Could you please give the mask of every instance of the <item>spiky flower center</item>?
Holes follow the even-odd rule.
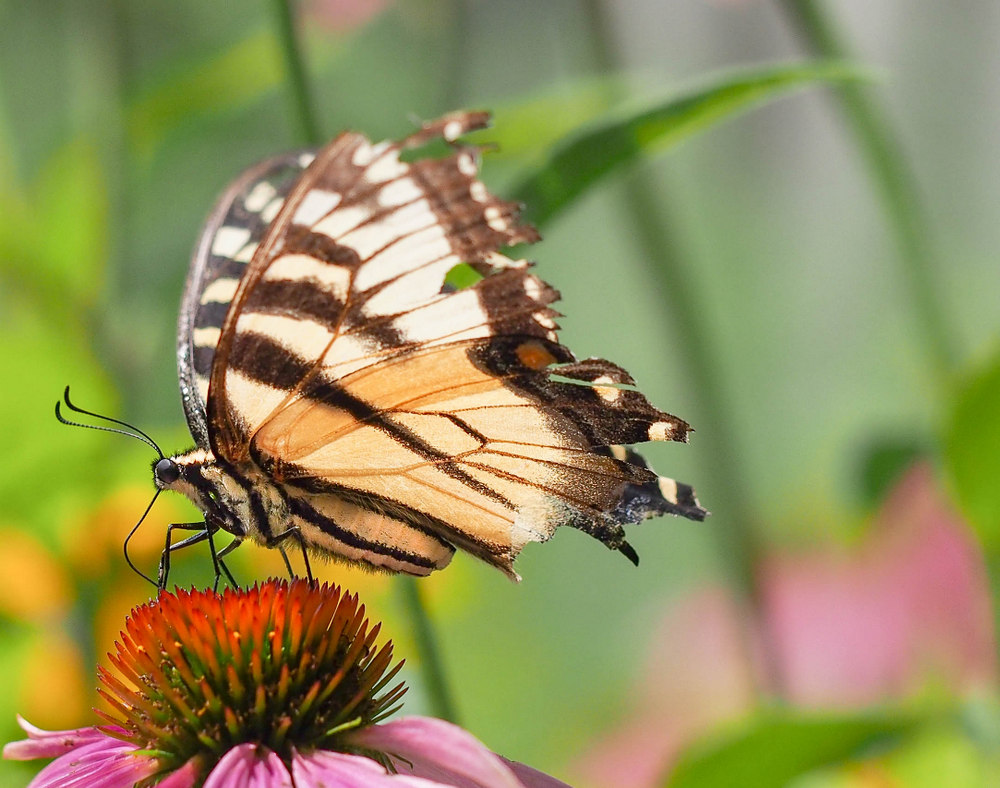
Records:
[[[402,682],[385,689],[403,663],[392,666],[392,642],[375,647],[381,624],[369,627],[363,604],[337,586],[297,580],[291,582],[272,580],[247,589],[229,589],[222,593],[177,590],[132,611],[110,660],[117,672],[99,668],[100,692],[118,713],[102,717],[126,731],[118,736],[155,755],[162,765],[161,775],[194,758],[201,762],[203,775],[232,747],[245,743],[262,744],[290,762],[292,747],[300,751],[316,748],[350,751],[341,734],[387,717],[406,690]]]

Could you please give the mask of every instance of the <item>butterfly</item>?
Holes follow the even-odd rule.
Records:
[[[493,196],[478,178],[480,150],[458,138],[488,125],[488,113],[466,112],[431,121],[401,141],[373,143],[361,134],[344,132],[321,150],[275,157],[243,173],[219,199],[200,237],[183,296],[178,335],[178,366],[183,407],[197,448],[154,463],[155,485],[187,495],[205,515],[197,539],[221,531],[274,548],[294,538],[309,553],[421,576],[446,566],[458,548],[517,578],[512,563],[526,543],[546,541],[560,525],[578,528],[638,563],[622,526],[667,512],[700,521],[705,515],[690,486],[657,476],[628,445],[648,441],[686,441],[689,425],[651,405],[623,368],[603,359],[579,360],[557,340],[556,290],[533,274],[530,262],[506,256],[499,250],[540,239],[536,231],[519,219],[519,207]],[[448,284],[448,273],[462,264],[474,270],[479,280],[461,289]],[[434,143],[447,154],[430,156]]]

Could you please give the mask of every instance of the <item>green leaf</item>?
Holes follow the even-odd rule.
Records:
[[[488,162],[518,161],[521,166],[534,165],[540,162],[542,152],[585,124],[590,123],[609,111],[621,89],[617,79],[602,78],[583,80],[545,89],[520,98],[510,103],[500,103],[492,107],[493,126],[470,137],[489,146]]]
[[[858,788],[862,786],[904,786],[908,788],[979,788],[990,785],[1000,785],[1000,764],[991,754],[992,750],[980,746],[956,721],[947,719],[932,720],[888,751],[877,751],[861,763],[853,762],[813,771],[791,783],[794,788]]]
[[[859,69],[840,63],[807,63],[749,71],[742,70],[717,77],[705,86],[669,99],[652,107],[610,120],[594,128],[584,130],[566,139],[555,147],[544,164],[513,191],[515,198],[526,205],[527,217],[537,224],[543,225],[579,197],[599,179],[642,156],[671,147],[701,130],[792,89],[820,81],[835,82],[862,78]]]
[[[999,785],[1000,767],[988,749],[978,747],[973,739],[958,726],[941,724],[933,726],[913,737],[904,745],[886,756],[878,774],[885,779],[882,784],[905,786],[909,788],[938,788],[943,785],[952,788],[979,788],[990,785]]]
[[[989,362],[959,385],[944,439],[946,466],[961,509],[979,535],[986,550],[994,556],[1000,554],[1000,435],[1000,353]]]
[[[874,508],[882,502],[894,484],[917,460],[930,454],[930,448],[918,437],[905,436],[883,437],[870,440],[862,449],[858,472],[858,485],[861,501],[868,508]]]
[[[809,715],[802,713],[788,712],[766,714],[754,719],[742,730],[695,747],[684,755],[665,784],[672,788],[711,788],[715,786],[751,785],[760,788],[785,786],[791,779],[815,769],[839,763],[910,729],[914,723],[913,718],[879,713]]]

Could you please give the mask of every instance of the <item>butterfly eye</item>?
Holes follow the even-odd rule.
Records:
[[[154,475],[157,481],[164,485],[169,485],[177,481],[180,475],[179,465],[169,458],[163,458],[154,465]]]

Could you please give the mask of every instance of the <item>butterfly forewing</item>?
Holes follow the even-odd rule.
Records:
[[[201,449],[210,447],[206,416],[206,404],[212,366],[223,323],[233,297],[253,255],[292,187],[315,156],[313,152],[303,151],[273,158],[247,170],[231,185],[217,202],[205,225],[193,257],[182,303],[178,326],[178,363],[182,400],[192,433]]]
[[[601,359],[578,360],[558,342],[553,303],[559,294],[530,272],[528,262],[504,257],[499,249],[538,239],[534,229],[518,222],[516,206],[493,197],[478,179],[478,151],[457,143],[446,157],[406,159],[404,152],[440,136],[449,142],[487,122],[484,114],[459,114],[433,122],[402,142],[373,144],[359,134],[345,134],[323,149],[288,188],[269,186],[280,205],[265,232],[249,228],[237,256],[251,259],[238,284],[227,282],[231,299],[214,351],[207,398],[207,435],[215,455],[236,467],[254,467],[279,486],[294,524],[312,547],[336,554],[418,574],[445,564],[455,545],[513,574],[512,562],[527,541],[545,541],[560,524],[577,526],[631,556],[621,525],[668,511],[700,520],[705,515],[688,487],[655,476],[636,454],[618,444],[687,438],[687,424],[651,406],[622,368]],[[471,264],[484,278],[467,288],[450,292],[444,278],[459,263]],[[222,278],[204,286],[194,318],[207,309],[204,294]],[[254,194],[254,180],[248,179],[240,195]]]

